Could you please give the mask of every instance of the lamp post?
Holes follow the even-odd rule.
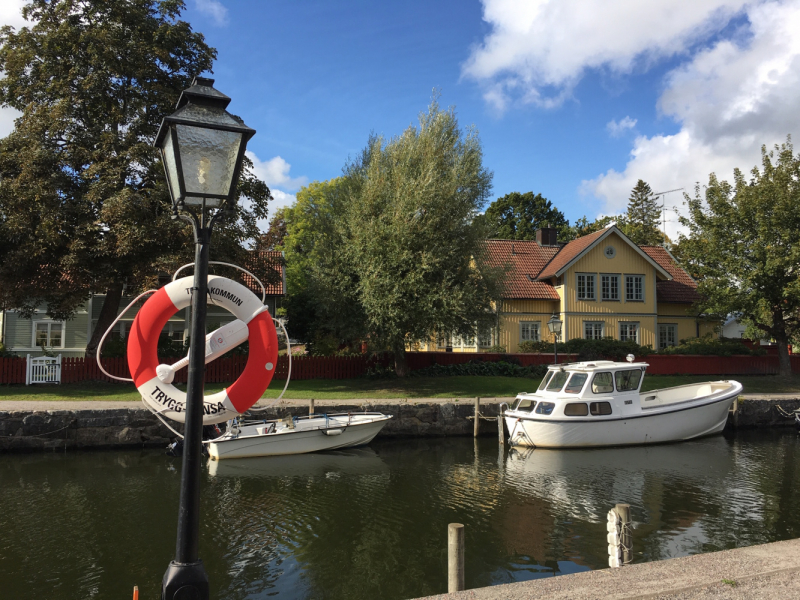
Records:
[[[558,317],[555,312],[550,319],[547,324],[550,332],[554,337],[554,354],[555,364],[559,363],[558,362],[557,347],[557,341],[560,336],[562,328],[563,323]]]
[[[190,87],[182,92],[175,113],[163,119],[154,144],[161,152],[173,205],[173,218],[190,222],[193,227],[195,242],[195,265],[191,307],[192,316],[187,388],[187,395],[176,550],[175,559],[171,561],[162,581],[162,600],[207,600],[209,596],[208,578],[198,554],[202,424],[202,406],[204,390],[206,300],[210,238],[216,220],[233,213],[237,185],[247,142],[256,132],[226,110],[231,99],[213,88],[214,79],[195,77]]]

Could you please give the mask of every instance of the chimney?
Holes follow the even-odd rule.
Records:
[[[536,242],[541,246],[547,247],[558,246],[557,235],[557,230],[548,226],[546,223],[545,226],[537,230],[536,231]]]
[[[513,255],[517,254],[515,252],[515,247],[514,243],[512,243],[511,254]]]

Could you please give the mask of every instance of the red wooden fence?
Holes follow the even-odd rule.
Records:
[[[720,375],[773,375],[778,373],[778,357],[773,355],[759,356],[736,356],[651,355],[637,359],[649,363],[648,374],[673,374]],[[389,366],[387,359],[376,359],[363,356],[349,357],[303,357],[293,357],[291,378],[295,380],[312,379],[350,379],[364,375],[369,368],[377,364]],[[484,361],[515,360],[524,366],[553,363],[553,354],[518,354],[512,355],[481,353],[425,353],[414,352],[406,354],[410,370],[417,370],[436,364],[445,365],[460,364],[476,360]],[[86,381],[115,381],[103,375],[94,359],[82,358],[63,358],[62,363],[62,383],[72,383]],[[218,359],[206,365],[205,382],[210,383],[233,382],[242,372],[247,361],[247,356],[236,355]],[[0,358],[0,384],[25,384],[26,358]],[[103,360],[104,367],[109,373],[121,377],[130,377],[126,358],[108,358]],[[288,357],[280,356],[274,377],[278,380],[285,380],[288,372]],[[800,355],[791,355],[793,373],[800,373]],[[175,383],[186,383],[187,368],[176,372]],[[575,361],[576,355],[561,355],[558,362]],[[168,364],[177,359],[162,359]]]

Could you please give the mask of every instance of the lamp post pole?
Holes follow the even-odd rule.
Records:
[[[558,364],[557,345],[558,338],[561,332],[563,323],[554,312],[551,318],[547,323],[549,331],[553,335],[554,341],[554,356],[555,364]]]
[[[233,213],[239,176],[247,142],[256,132],[225,110],[231,99],[213,88],[213,79],[196,77],[189,88],[182,93],[175,113],[164,118],[154,144],[160,148],[173,205],[173,218],[187,221],[192,224],[195,242],[195,265],[191,304],[192,316],[179,509],[175,558],[169,565],[162,581],[162,600],[209,600],[208,577],[199,554],[200,494],[205,356],[206,320],[210,239],[216,220]]]

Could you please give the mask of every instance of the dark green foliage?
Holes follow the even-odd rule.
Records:
[[[494,345],[487,348],[486,347],[486,352],[489,353],[497,353],[502,354],[506,353],[507,350],[505,346],[497,344]]]
[[[577,361],[600,360],[606,360],[625,361],[628,354],[632,354],[637,357],[645,356],[654,352],[650,346],[642,346],[634,342],[624,342],[607,337],[599,340],[573,339],[558,345],[559,352],[579,355]]]
[[[543,377],[547,369],[546,365],[533,365],[525,367],[510,361],[514,359],[509,358],[509,361],[489,361],[474,360],[467,363],[448,365],[435,364],[428,367],[410,372],[412,377],[433,377],[460,376],[495,376],[537,378]]]
[[[532,341],[528,340],[520,343],[518,347],[518,353],[544,353],[553,352],[554,348],[554,344],[552,342],[540,341]]]
[[[624,226],[620,228],[636,245],[658,245],[664,241],[663,235],[659,229],[661,220],[662,210],[649,185],[640,178],[630,195]]]
[[[551,202],[540,194],[512,192],[494,201],[486,210],[483,217],[486,224],[488,236],[492,238],[522,240],[536,240],[536,230],[546,226],[557,229],[559,241],[571,240],[569,223],[561,211],[554,207]]]
[[[739,339],[726,338],[722,337],[718,339],[713,338],[710,334],[697,338],[692,338],[680,340],[680,345],[664,348],[658,351],[658,354],[695,355],[713,355],[722,356],[745,355],[763,355],[767,352],[760,348],[751,349]]]

